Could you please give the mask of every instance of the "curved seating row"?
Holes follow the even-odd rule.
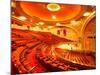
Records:
[[[74,70],[78,70],[79,68],[71,66],[70,64],[64,63],[64,62],[59,60],[53,53],[54,53],[55,46],[55,44],[57,44],[67,41],[71,41],[69,40],[63,39],[51,34],[52,33],[40,32],[35,32],[26,30],[12,29],[12,64],[14,64],[14,66],[18,69],[19,73],[35,73],[55,71],[63,71]],[[76,61],[80,63],[81,63],[81,60],[86,59],[87,61],[88,64],[92,59],[92,58],[87,56],[83,57],[82,54],[77,53],[73,52],[66,52],[65,56],[63,52],[63,51],[58,50],[56,51],[55,49],[56,52],[60,53],[60,55],[65,57],[69,61]],[[87,57],[88,58],[91,59],[88,63],[88,61]],[[77,55],[77,59],[76,57]],[[79,60],[80,58],[80,62]]]
[[[95,67],[96,64],[95,59],[94,57],[89,55],[85,53],[86,54],[82,53],[73,51],[65,50],[58,48],[56,48],[55,51],[58,55],[65,59],[65,60],[70,61],[73,63],[76,63],[82,65],[91,67]]]

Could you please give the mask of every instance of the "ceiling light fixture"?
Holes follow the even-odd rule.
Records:
[[[23,16],[20,16],[17,18],[23,21],[25,21],[27,18]]]
[[[52,19],[54,19],[55,21],[56,17],[55,14],[54,16],[53,14]]]
[[[75,24],[76,22],[77,21],[73,20],[72,19],[71,24]]]
[[[82,15],[85,16],[89,16],[90,14],[90,12],[86,12]]]
[[[47,7],[48,10],[51,11],[59,11],[61,8],[59,4],[48,4]]]
[[[81,24],[81,21],[77,21],[73,20],[70,22],[72,26],[77,26]]]

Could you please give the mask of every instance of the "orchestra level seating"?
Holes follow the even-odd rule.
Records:
[[[12,39],[11,38],[12,42],[11,44],[12,48],[12,55],[11,53],[12,61],[12,73],[18,73],[22,74],[27,73],[38,73],[49,72],[64,71],[68,71],[84,69],[94,69],[95,67],[95,57],[87,55],[88,54],[85,54],[73,51],[67,51],[69,50],[63,51],[65,50],[55,48],[55,45],[61,43],[65,42],[70,41],[70,40],[62,38],[59,37],[52,34],[48,32],[40,32],[24,30],[14,29],[12,29],[12,37],[11,35]]]

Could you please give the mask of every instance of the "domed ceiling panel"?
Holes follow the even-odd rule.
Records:
[[[43,3],[29,2],[16,2],[19,4],[19,8],[20,6],[22,10],[28,15],[32,17],[34,16],[40,18],[41,20],[48,21],[63,21],[70,20],[74,18],[79,15],[82,11],[82,6],[81,5],[77,5],[65,4],[55,4]]]

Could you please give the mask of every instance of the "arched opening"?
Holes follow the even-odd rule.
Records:
[[[87,24],[83,33],[83,43],[85,52],[95,52],[96,48],[96,19],[95,21],[96,17],[94,17],[94,18],[90,20],[88,24]]]

